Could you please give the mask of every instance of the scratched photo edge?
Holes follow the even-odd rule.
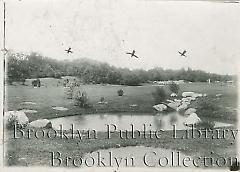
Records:
[[[1,165],[0,171],[7,172],[11,172],[11,171],[15,172],[16,170],[22,172],[35,170],[39,172],[43,170],[56,172],[54,171],[70,171],[68,170],[75,171],[104,171],[104,167],[96,168],[95,166],[94,169],[90,168],[79,168],[75,169],[71,168],[58,167],[54,168],[50,167],[11,167],[5,166],[4,161],[4,132],[4,122],[3,118],[4,106],[4,97],[5,99],[4,84],[5,80],[4,79],[6,74],[4,69],[5,69],[4,65],[5,55],[1,52],[3,59],[2,57],[0,61],[1,67],[0,69],[1,73],[0,81],[1,85],[1,100],[2,100],[0,108],[2,113],[0,120],[2,121],[0,124],[1,131],[0,132],[1,143],[0,148],[1,148],[0,155],[0,167]],[[136,167],[138,168],[121,168],[122,170],[120,171],[137,171],[155,171],[159,170],[164,171],[170,171],[183,170],[183,168],[160,168],[162,169],[155,168],[157,169],[149,168],[142,168]],[[240,75],[238,74],[238,81],[237,79],[238,85],[238,107],[240,107],[239,98],[240,100],[240,94],[239,96],[240,88],[239,86],[240,82]],[[195,171],[193,170],[200,171],[207,171],[203,169],[198,169],[184,168],[184,170],[189,171]],[[238,157],[240,157],[239,144],[240,146],[240,139],[238,136],[238,144],[237,148],[238,152]],[[227,1],[227,3],[240,2],[235,0],[231,0],[233,1]],[[212,169],[210,170],[213,171],[224,171],[226,170]],[[185,56],[184,50],[182,53],[180,51],[181,56]],[[0,45],[4,50],[4,46],[2,45],[2,41],[1,41]],[[71,51],[71,47],[70,46],[67,50],[67,51]],[[238,121],[238,128],[240,128],[240,124],[239,120]],[[132,52],[133,53],[129,52],[132,56],[136,55]],[[239,74],[240,72],[240,68],[238,68],[238,72]],[[217,0],[207,0],[210,1],[219,1]],[[239,109],[238,111],[238,119],[239,119]],[[3,30],[0,30],[2,35]],[[2,25],[2,21],[4,20],[1,20],[1,27]],[[162,1],[168,1],[166,0],[159,0]],[[116,169],[114,168],[107,168],[110,169]],[[203,0],[199,0],[203,2],[205,1]],[[2,9],[2,3],[1,5],[1,11]],[[240,66],[240,59],[239,61],[238,60]],[[225,1],[223,0],[218,0],[221,1]],[[138,58],[137,55],[136,58]]]

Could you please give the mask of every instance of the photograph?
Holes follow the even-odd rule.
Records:
[[[238,143],[238,114],[240,107],[238,100],[239,93],[238,82],[238,75],[240,71],[240,1],[202,0],[175,1],[171,0],[35,0],[1,0],[1,29],[2,105],[2,162],[4,170],[40,168],[66,170],[98,170],[111,172],[169,170],[209,170],[240,171],[240,159]]]

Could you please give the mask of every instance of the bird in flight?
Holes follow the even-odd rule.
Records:
[[[139,58],[139,57],[135,55],[135,51],[134,49],[131,53],[129,52],[125,53],[131,55],[131,57]]]
[[[68,53],[74,53],[71,51],[71,47],[70,47],[66,50],[64,50]]]
[[[187,51],[185,49],[183,52],[179,52],[178,50],[178,52],[181,56],[188,57],[186,55]]]

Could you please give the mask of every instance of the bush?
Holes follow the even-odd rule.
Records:
[[[80,107],[86,108],[89,107],[88,102],[87,93],[85,92],[84,91],[81,95],[79,90],[79,95],[78,93],[74,99],[75,99],[75,105],[76,105]]]
[[[156,104],[162,103],[162,102],[166,100],[167,96],[167,95],[164,89],[160,87],[157,87],[156,89],[152,94]]]
[[[173,82],[169,85],[169,90],[174,93],[178,94],[178,93],[180,89],[179,85]]]
[[[104,102],[105,100],[104,96],[103,98],[102,96],[100,99],[100,102]]]
[[[123,89],[121,89],[117,91],[118,95],[119,96],[123,96],[124,92]]]

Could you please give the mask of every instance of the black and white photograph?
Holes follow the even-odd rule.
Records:
[[[238,100],[239,92],[238,88],[240,67],[240,1],[202,0],[196,1],[130,0],[1,0],[1,61],[2,87],[1,143],[3,171],[23,168],[27,170],[35,167],[39,168],[64,170],[122,172],[128,171],[197,170],[240,171],[240,157],[238,143],[239,137],[238,114],[240,107]]]

